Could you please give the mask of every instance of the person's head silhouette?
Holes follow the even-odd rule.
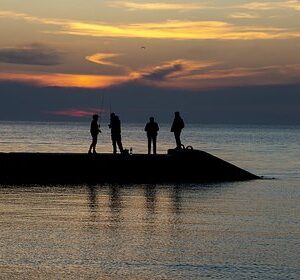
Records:
[[[149,118],[150,122],[154,122],[154,117],[151,117]]]
[[[93,116],[93,120],[96,120],[97,121],[99,117],[99,115],[95,114]]]

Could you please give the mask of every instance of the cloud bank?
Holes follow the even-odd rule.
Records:
[[[131,85],[133,89],[135,84],[139,84],[159,88],[198,90],[202,90],[215,88],[257,85],[299,84],[300,68],[300,64],[286,65],[273,65],[257,67],[225,67],[222,62],[214,61],[195,61],[184,59],[176,59],[159,64],[136,70],[132,70],[122,75],[84,75],[72,74],[50,73],[46,74],[34,73],[12,73],[0,72],[0,81],[15,81],[43,86],[69,87],[88,88],[108,88],[123,84]]]
[[[52,49],[47,46],[40,44],[32,44],[27,46],[21,47],[14,47],[4,48],[0,49],[0,63],[22,64],[31,65],[42,65],[46,66],[57,65],[62,62],[62,55],[59,51]]]
[[[20,19],[38,24],[51,25],[57,26],[59,30],[50,32],[57,34],[65,34],[81,36],[117,38],[137,38],[158,39],[181,40],[238,40],[279,39],[300,38],[300,32],[297,30],[290,30],[286,28],[258,26],[250,26],[236,25],[222,21],[212,21],[168,20],[160,22],[135,23],[127,24],[117,24],[113,25],[105,22],[97,22],[66,20],[61,19],[36,17],[22,13],[17,13],[10,11],[0,11],[0,17],[5,17],[15,19]]]
[[[278,9],[292,9],[298,11],[300,11],[300,1],[296,0],[293,0],[289,1],[281,1],[277,2],[273,1],[269,2],[252,2],[246,3],[242,5],[238,6],[239,7],[245,9],[262,11]]]

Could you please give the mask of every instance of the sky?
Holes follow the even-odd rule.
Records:
[[[254,1],[230,0],[192,1],[172,0],[156,1],[54,0],[50,1],[32,0],[0,0],[0,120],[79,120],[101,110],[107,116],[111,110],[117,111],[125,121],[143,121],[151,115],[165,122],[178,109],[190,122],[300,124],[300,0],[276,1]]]

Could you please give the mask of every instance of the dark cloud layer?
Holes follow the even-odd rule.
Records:
[[[201,92],[195,92],[167,90],[160,90],[136,84],[134,91],[131,84],[103,90],[98,90],[71,88],[56,88],[52,87],[44,88],[21,84],[7,83],[0,83],[0,120],[23,120],[50,121],[79,120],[75,118],[52,114],[51,112],[70,110],[85,110],[89,108],[100,108],[102,103],[101,94],[104,98],[103,107],[107,111],[106,118],[108,118],[110,104],[112,110],[117,112],[125,122],[146,122],[151,114],[160,122],[171,122],[174,111],[180,110],[187,123],[217,123],[240,124],[300,124],[300,85],[286,86],[268,86],[218,89],[213,91]],[[81,120],[89,120],[88,116]]]
[[[47,66],[60,64],[62,61],[61,52],[58,51],[41,44],[32,44],[27,46],[22,47],[8,48],[4,48],[0,49],[0,63],[22,64],[31,65],[43,65]]]
[[[141,79],[146,79],[150,80],[159,81],[165,80],[166,77],[171,74],[174,73],[181,71],[183,69],[183,65],[179,63],[175,64],[169,65],[162,67],[154,68],[152,71],[152,72],[142,75]]]

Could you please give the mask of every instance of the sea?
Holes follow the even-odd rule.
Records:
[[[198,279],[300,279],[300,126],[229,125],[190,124],[182,131],[182,144],[208,152],[264,178],[258,180],[242,182],[195,184],[81,185],[0,185],[0,279],[148,279],[170,279],[175,280]],[[46,122],[0,122],[0,152],[75,152],[86,153],[90,144],[89,122],[50,123]],[[122,143],[135,154],[147,152],[147,141],[143,124],[130,124],[122,123]],[[160,124],[158,139],[158,153],[165,153],[176,144],[168,124]],[[111,152],[110,130],[103,124],[97,148],[98,153]],[[133,169],[132,177],[136,176]]]

